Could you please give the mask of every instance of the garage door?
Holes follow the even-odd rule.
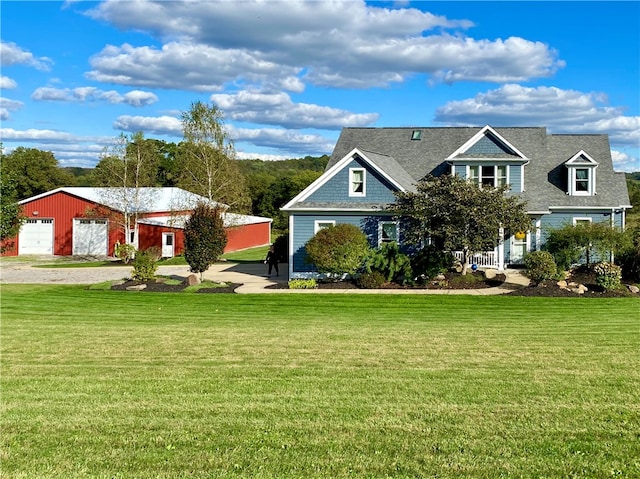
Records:
[[[107,255],[108,235],[107,220],[101,219],[74,219],[73,234],[73,244],[72,255],[83,255],[100,256]]]
[[[18,255],[28,255],[32,254],[41,255],[53,255],[53,242],[54,236],[53,219],[30,218],[26,220],[21,229],[19,235],[19,240]]]

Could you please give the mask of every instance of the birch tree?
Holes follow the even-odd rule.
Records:
[[[113,144],[105,149],[101,158],[94,171],[93,183],[105,187],[100,190],[102,203],[118,211],[114,214],[103,210],[93,211],[94,215],[98,216],[107,214],[110,220],[120,226],[124,230],[125,243],[136,245],[138,234],[138,220],[139,214],[149,208],[157,195],[158,190],[154,187],[157,167],[154,163],[154,153],[145,140],[142,132],[138,132],[128,136],[122,133],[118,136]],[[133,230],[133,237],[129,234]]]
[[[199,101],[192,104],[190,110],[182,113],[182,122],[184,141],[180,144],[178,153],[180,168],[178,186],[205,197],[211,202],[218,202],[228,205],[230,209],[239,212],[246,212],[250,204],[246,180],[235,162],[235,150],[232,142],[224,126],[224,119],[222,113],[215,104],[209,105]]]

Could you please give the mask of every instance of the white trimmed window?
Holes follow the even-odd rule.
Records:
[[[399,233],[399,227],[398,222],[394,221],[383,221],[379,223],[379,231],[378,244],[379,246],[385,243],[395,242],[398,243]]]
[[[499,187],[508,184],[508,165],[469,165],[468,170],[467,177],[471,182],[476,183],[480,186]]]
[[[573,220],[573,225],[575,226],[581,224],[587,224],[592,223],[592,218],[590,217],[574,217]]]
[[[351,168],[349,171],[350,181],[350,185],[349,196],[353,197],[364,196],[366,195],[366,170],[362,168]]]
[[[569,195],[579,195],[592,196],[595,190],[594,186],[595,168],[587,167],[577,167],[573,168],[569,168],[569,180],[570,186]]]
[[[335,225],[336,224],[335,220],[315,220],[314,223],[314,234],[316,234],[321,230]]]
[[[568,169],[568,176],[567,194],[574,196],[592,196],[596,194],[596,171],[598,164],[596,161],[582,150],[564,164]]]

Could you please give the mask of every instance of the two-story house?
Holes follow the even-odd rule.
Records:
[[[545,127],[517,127],[497,128],[485,127],[344,128],[325,171],[321,176],[282,208],[290,214],[289,274],[291,278],[314,276],[314,266],[307,263],[304,245],[320,228],[341,223],[349,223],[359,226],[368,237],[372,246],[376,247],[386,241],[398,241],[401,245],[403,235],[400,224],[388,211],[388,206],[395,201],[394,193],[400,191],[414,191],[417,182],[429,175],[455,174],[486,187],[509,185],[509,194],[519,195],[525,202],[532,222],[530,231],[525,234],[505,234],[496,249],[478,256],[477,260],[481,266],[503,269],[511,264],[519,264],[527,252],[540,249],[545,239],[545,230],[583,221],[608,223],[614,228],[623,229],[625,225],[625,210],[631,207],[623,173],[614,172],[608,136],[603,134],[548,134]]]

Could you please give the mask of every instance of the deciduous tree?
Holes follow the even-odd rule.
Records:
[[[227,241],[227,237],[222,216],[223,210],[219,207],[204,203],[199,203],[194,209],[191,215],[185,224],[184,229],[185,252],[184,253],[185,259],[189,265],[192,272],[199,273],[202,279],[203,273],[223,254]]]
[[[15,182],[15,194],[18,199],[22,199],[40,194],[59,187],[73,185],[74,177],[60,168],[58,162],[53,153],[32,148],[19,147],[7,155],[2,154],[1,163],[3,176],[13,178]]]
[[[470,257],[476,252],[494,249],[498,243],[500,228],[514,232],[530,230],[531,221],[526,212],[525,205],[518,197],[507,193],[508,185],[498,188],[481,187],[456,175],[446,175],[438,177],[430,176],[417,183],[415,192],[401,192],[396,194],[396,201],[389,209],[405,219],[404,226],[406,241],[418,247],[423,246],[429,238],[437,245],[447,251],[461,250],[463,254],[463,275],[467,272]]]
[[[244,176],[235,162],[235,152],[233,144],[225,128],[223,115],[216,105],[208,105],[199,101],[192,104],[190,110],[182,113],[182,122],[184,141],[179,145],[177,155],[179,166],[179,171],[178,185],[187,190],[205,197],[212,201],[219,202],[227,205],[233,210],[239,212],[248,212],[250,205],[250,201]]]
[[[126,243],[136,243],[137,234],[137,222],[139,214],[152,204],[157,194],[157,190],[149,187],[155,186],[158,158],[154,151],[154,144],[146,141],[142,132],[138,132],[128,136],[121,133],[112,145],[106,148],[94,172],[94,183],[103,187],[110,187],[102,192],[102,203],[114,207],[120,212],[110,216],[110,220],[120,226],[124,231]],[[129,233],[131,229],[135,230],[133,239]],[[101,216],[104,211],[98,212]]]

